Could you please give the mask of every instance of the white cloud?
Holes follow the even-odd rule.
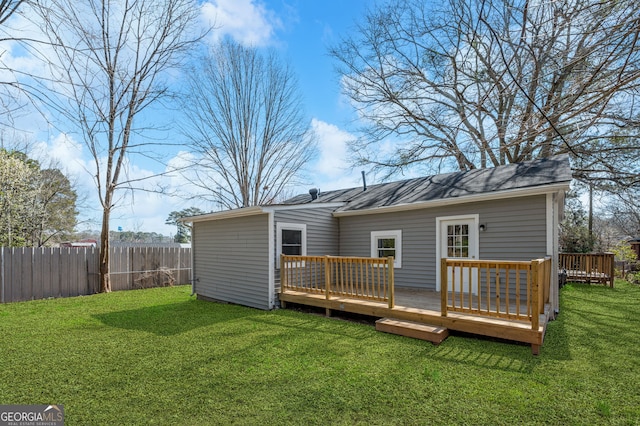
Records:
[[[95,168],[90,161],[84,159],[84,145],[76,140],[70,134],[60,133],[46,141],[38,141],[30,147],[28,155],[41,163],[43,167],[52,167],[60,169],[69,179],[74,186],[80,200],[80,205],[76,206],[82,211],[79,218],[82,224],[89,222],[85,227],[99,229],[100,205],[91,171]]]
[[[335,125],[313,118],[311,126],[316,135],[318,143],[319,156],[317,161],[310,168],[310,173],[313,180],[313,184],[319,187],[323,190],[332,190],[352,187],[359,184],[360,174],[355,175],[350,169],[348,159],[347,142],[355,138],[355,136],[339,128]]]
[[[312,123],[312,128],[317,137],[320,154],[319,158],[315,165],[314,170],[319,173],[325,175],[334,174],[340,170],[342,172],[347,166],[347,142],[354,137],[349,133],[340,129],[336,126],[313,118]]]
[[[0,44],[1,47],[4,51],[2,57],[3,62],[10,69],[16,69],[24,72],[31,73],[42,72],[42,63],[35,58],[26,48],[27,47],[14,39],[21,38],[33,40],[38,40],[42,39],[42,33],[36,22],[37,17],[27,5],[21,8],[21,13],[14,13],[8,21],[3,26],[3,33],[5,34],[0,33],[0,38],[4,39]],[[40,52],[50,51],[50,47],[45,44],[38,44],[37,47]]]
[[[127,169],[127,177],[132,180],[143,179],[136,186],[148,189],[133,192],[121,191],[122,198],[113,212],[111,223],[111,230],[121,227],[125,230],[134,231],[156,232],[167,236],[176,234],[176,226],[164,224],[171,211],[178,211],[193,206],[202,208],[206,210],[212,207],[202,205],[196,200],[185,200],[191,195],[195,194],[197,190],[184,175],[184,171],[189,169],[193,155],[187,152],[181,151],[168,160],[164,175],[132,164]],[[166,191],[161,193],[153,191]]]
[[[102,212],[95,184],[91,176],[95,171],[94,159],[86,159],[86,150],[83,144],[67,134],[62,133],[45,141],[40,141],[32,145],[29,156],[39,161],[45,166],[52,166],[61,169],[70,180],[75,183],[77,192],[85,200],[81,208],[81,229],[99,229]],[[158,232],[168,236],[176,233],[175,226],[166,225],[165,221],[171,211],[184,209],[195,204],[177,197],[146,191],[131,191],[121,190],[116,193],[116,205],[112,211],[110,227],[113,231],[120,227],[128,231]],[[177,173],[161,176],[149,169],[135,165],[127,165],[125,177],[132,180],[145,179],[136,184],[148,189],[156,189],[162,186],[168,188],[169,192],[176,189],[182,192],[190,192],[189,183]],[[169,161],[167,172],[186,165],[189,158],[189,153],[181,152]],[[101,168],[106,163],[106,159],[101,159]]]
[[[54,165],[62,170],[69,175],[79,180],[87,181],[89,176],[87,169],[88,165],[83,158],[83,145],[68,134],[60,133],[48,142],[40,141],[36,143],[32,151],[31,156],[42,162],[43,159],[49,159]]]
[[[225,36],[230,36],[241,44],[257,46],[264,46],[272,43],[276,30],[282,27],[282,22],[274,12],[270,10],[259,0],[210,0],[203,3],[201,9],[203,20],[216,28],[212,32],[212,41],[214,42]]]
[[[95,162],[85,145],[68,133],[57,133],[49,138],[47,133],[52,131],[46,119],[54,120],[43,107],[42,115],[25,107],[23,114],[16,116],[10,126],[0,127],[2,137],[27,140],[29,156],[39,161],[43,166],[59,168],[73,183],[83,203],[78,205],[80,211],[81,229],[99,229],[102,213],[94,177],[96,173]],[[145,191],[130,192],[123,189],[116,194],[117,205],[112,211],[111,229],[139,230],[149,232],[158,232],[168,235],[175,233],[175,226],[169,226],[164,223],[170,212],[192,206],[197,203],[178,198]],[[255,6],[245,1],[219,1],[209,0],[202,9],[208,5],[218,8],[212,12],[218,15],[217,24],[224,22],[233,34],[245,41],[266,42],[272,37],[279,20],[271,18],[271,13],[259,4]],[[51,69],[43,66],[41,61],[21,44],[10,40],[0,41],[0,81],[15,81],[16,75],[9,70],[15,70],[21,73],[44,76],[43,81],[48,81]],[[190,190],[188,182],[177,174],[158,176],[157,163],[147,161],[143,158],[132,158],[132,164],[126,166],[121,180],[147,178],[135,184],[151,190],[166,185],[170,190],[177,188],[186,193]],[[35,19],[35,15],[25,6],[21,14],[15,14],[1,30],[11,30],[12,36],[36,39],[43,39],[37,24],[24,16]],[[44,44],[38,46],[37,54],[55,60],[50,46]],[[172,161],[175,168],[185,164],[189,154],[179,153]],[[55,128],[67,130],[74,127],[63,121]],[[106,163],[105,158],[99,158],[102,172]],[[253,34],[251,26],[257,22]],[[242,31],[242,26],[246,27],[246,31]],[[215,34],[222,33],[216,29]]]
[[[184,194],[183,199],[193,195],[194,188],[191,187],[190,180],[194,180],[196,177],[193,165],[196,160],[196,157],[193,153],[185,151],[180,151],[167,162],[166,173],[167,171],[166,179],[173,190],[179,191],[180,194]]]
[[[167,187],[169,193],[174,193],[174,196],[143,191],[130,192],[119,191],[117,206],[113,209],[110,224],[112,231],[121,226],[123,230],[132,231],[156,232],[172,236],[176,231],[174,226],[166,225],[165,221],[171,211],[181,210],[193,206],[208,211],[218,207],[208,202],[196,199],[187,200],[188,196],[202,191],[189,182],[189,176],[184,176],[192,172],[193,154],[181,150],[168,160],[164,175],[157,175],[157,171],[153,171],[136,163],[127,167],[126,177],[133,179],[148,178],[137,185],[147,188]],[[89,156],[85,146],[70,135],[62,133],[34,145],[31,156],[38,159],[49,158],[73,180],[77,182],[79,192],[86,195],[87,199],[82,209],[82,220],[90,220],[89,224],[80,228],[98,229],[101,217],[101,209],[96,190],[91,174],[95,173],[93,161]],[[347,159],[347,142],[354,136],[334,125],[315,119],[311,123],[317,137],[319,154],[317,161],[311,164],[309,172],[313,178],[312,185],[324,191],[357,186],[361,184],[360,172],[351,172]],[[301,193],[306,192],[309,187],[305,186],[297,189]]]

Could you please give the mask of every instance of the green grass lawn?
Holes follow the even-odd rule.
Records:
[[[0,305],[0,404],[64,404],[67,425],[202,424],[508,424],[640,424],[640,287],[618,281],[615,288],[570,284],[561,291],[562,315],[549,325],[541,356],[533,357],[529,346],[454,335],[439,346],[417,340],[376,332],[372,326],[288,310],[266,311],[194,300],[187,286],[122,292],[84,297]]]

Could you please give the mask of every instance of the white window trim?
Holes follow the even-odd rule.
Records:
[[[276,266],[278,270],[280,267],[280,259],[282,252],[282,230],[294,230],[302,232],[301,239],[301,250],[302,256],[307,256],[307,241],[306,224],[295,223],[277,222],[276,225]]]
[[[394,268],[398,269],[402,267],[402,230],[388,230],[384,231],[371,231],[371,258],[379,258],[378,253],[377,241],[381,238],[394,238],[396,243],[396,255],[394,258]]]

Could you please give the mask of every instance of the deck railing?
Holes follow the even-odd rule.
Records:
[[[344,297],[356,299],[378,301],[387,303],[391,309],[394,305],[394,278],[393,257],[379,258],[325,256],[303,256],[281,255],[280,264],[280,283],[282,292],[288,290],[314,294],[323,294],[328,299],[332,297]]]
[[[441,259],[441,314],[446,317],[448,312],[458,312],[514,320],[531,322],[532,329],[537,330],[539,326],[539,315],[544,313],[544,308],[549,299],[551,272],[551,258],[539,259],[528,261],[507,261],[448,259]]]
[[[589,283],[594,282],[605,284],[609,284],[612,288],[615,276],[615,255],[612,253],[559,253],[559,269],[565,271],[567,276],[567,281],[576,281]]]

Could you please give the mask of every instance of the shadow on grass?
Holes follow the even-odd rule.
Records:
[[[633,359],[640,357],[640,335],[637,331],[640,327],[640,304],[639,299],[640,293],[637,288],[627,286],[617,289],[601,286],[592,286],[581,284],[572,284],[564,287],[561,293],[561,311],[556,320],[548,322],[544,343],[539,356],[532,356],[529,345],[504,340],[453,332],[451,337],[428,353],[428,358],[444,362],[483,368],[535,374],[535,368],[545,361],[569,361],[573,359],[572,351],[588,348],[595,358],[600,358],[604,363],[611,362],[610,355],[613,348],[623,347],[627,356]]]
[[[450,337],[428,354],[429,359],[433,359],[443,363],[471,366],[477,368],[484,368],[492,370],[500,370],[509,372],[528,373],[532,371],[538,363],[537,359],[531,355],[530,346],[514,342],[487,338],[471,334],[453,332]]]
[[[169,336],[178,335],[195,329],[255,315],[254,309],[222,304],[192,300],[182,302],[151,306],[135,309],[92,315],[98,320],[109,327],[146,332],[161,336]]]
[[[532,373],[537,366],[544,360],[571,360],[569,342],[564,319],[561,314],[557,319],[548,324],[543,345],[538,356],[533,355],[529,344],[459,332],[452,332],[450,337],[437,347],[429,357],[442,362],[453,363],[495,370],[524,373]]]
[[[288,329],[297,333],[305,334],[318,332],[338,337],[359,340],[370,337],[373,329],[373,325],[351,321],[334,317],[319,317],[312,314],[295,312],[291,314],[285,310],[275,311],[274,315],[260,317],[256,317],[253,321],[269,326],[280,327]]]
[[[572,284],[566,291],[566,304],[574,323],[573,333],[575,338],[580,339],[580,343],[583,347],[587,347],[594,352],[594,358],[598,358],[597,353],[602,352],[601,357],[608,359],[612,352],[620,352],[637,360],[640,355],[640,335],[638,331],[640,327],[640,293],[636,288],[621,285],[616,288],[611,288],[581,284]]]
[[[436,360],[447,363],[461,364],[490,369],[524,373],[532,372],[542,358],[563,360],[569,358],[569,351],[567,343],[565,327],[562,322],[554,321],[553,336],[550,340],[549,345],[545,344],[542,349],[542,354],[538,357],[532,355],[530,345],[502,339],[486,337],[479,335],[457,332],[452,332],[451,337],[438,346],[432,345],[424,341],[385,333],[375,334],[381,339],[390,339],[383,344],[391,344],[394,339],[402,340],[403,345],[414,345],[416,351],[423,352],[425,361]],[[364,339],[372,337],[373,328],[373,321],[366,322],[359,320],[353,322],[346,318],[346,323],[368,325],[359,329],[355,327],[341,327],[345,322],[335,317],[329,319],[319,315],[304,313],[300,316],[295,316],[297,312],[291,311],[287,314],[281,312],[286,319],[280,316],[260,318],[255,320],[266,324],[282,326],[302,332],[319,332],[331,334],[343,338]],[[310,319],[304,321],[304,315],[310,315]]]
[[[556,319],[548,323],[543,344],[539,356],[543,358],[558,361],[566,361],[571,359],[570,341],[570,337],[567,331],[566,324],[566,316],[561,311]]]

